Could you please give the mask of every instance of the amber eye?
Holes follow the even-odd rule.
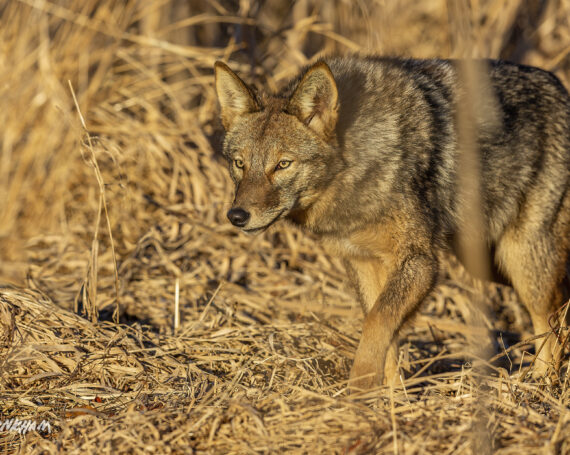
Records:
[[[242,160],[240,159],[235,159],[234,162],[235,166],[239,169],[242,169],[244,166],[244,164]]]
[[[282,160],[276,165],[275,170],[280,170],[285,169],[289,167],[292,161],[290,160]]]

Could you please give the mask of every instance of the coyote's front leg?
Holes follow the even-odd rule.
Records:
[[[391,275],[386,279],[384,288],[371,309],[365,316],[362,335],[351,372],[350,387],[354,389],[367,389],[382,383],[384,376],[387,353],[394,338],[403,324],[414,312],[433,287],[436,279],[438,266],[437,261],[432,254],[424,253],[416,253],[404,257]]]

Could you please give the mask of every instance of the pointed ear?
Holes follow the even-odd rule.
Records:
[[[336,83],[328,65],[322,61],[312,66],[305,74],[292,95],[287,108],[288,112],[298,117],[300,121],[312,129],[326,139],[331,137],[336,126],[338,109],[338,93]]]
[[[222,123],[226,131],[230,129],[235,120],[248,113],[258,111],[259,106],[252,92],[246,84],[224,63],[217,61],[214,66],[215,74],[215,86],[221,109],[221,117]]]

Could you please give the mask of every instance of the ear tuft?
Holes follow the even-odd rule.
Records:
[[[234,123],[239,117],[251,112],[255,112],[259,110],[259,106],[250,88],[223,62],[217,61],[214,66],[215,74],[215,86],[221,109],[221,117],[222,123],[227,132]]]
[[[298,117],[298,119],[325,139],[329,139],[333,134],[336,126],[338,111],[338,93],[336,83],[329,67],[323,60],[311,66],[302,78],[290,99],[287,109],[290,113]]]

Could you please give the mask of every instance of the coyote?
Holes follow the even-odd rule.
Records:
[[[458,122],[461,94],[466,88],[456,61],[350,56],[323,59],[305,69],[278,94],[260,93],[246,84],[223,62],[215,63],[215,84],[225,136],[223,148],[236,189],[234,202],[227,215],[231,223],[248,233],[258,233],[284,218],[317,235],[329,252],[342,258],[366,316],[350,376],[350,387],[371,388],[397,373],[397,334],[436,285],[441,253],[455,250],[454,238],[472,220],[464,219],[458,174],[461,155]],[[535,333],[552,332],[550,318],[562,305],[570,243],[570,96],[555,75],[537,68],[488,59],[482,63],[497,112],[473,118],[480,188],[482,238],[491,252],[493,262],[511,284],[530,313]],[[534,374],[540,376],[559,367],[562,355],[554,333],[538,342]]]

